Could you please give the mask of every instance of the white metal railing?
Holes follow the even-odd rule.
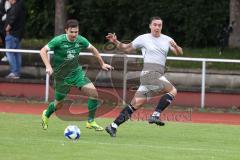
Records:
[[[202,74],[201,83],[201,108],[204,108],[205,104],[205,94],[206,70],[206,62],[218,62],[235,63],[240,63],[240,60],[228,59],[220,59],[204,58],[200,58],[182,57],[167,57],[168,60],[188,61],[191,61],[202,62],[202,71],[201,76]],[[102,53],[101,56],[106,56],[110,57],[115,56],[120,56],[124,57],[124,65],[123,88],[123,103],[125,103],[127,90],[127,79],[126,74],[127,76],[127,68],[128,58],[141,58],[142,60],[143,56],[141,55],[128,55],[126,54],[122,55],[110,54],[106,54]],[[87,52],[83,52],[79,55],[92,55],[92,54]]]
[[[188,61],[190,61],[202,62],[202,71],[201,76],[202,74],[201,83],[201,108],[204,108],[205,102],[205,84],[206,78],[205,80],[206,74],[206,63],[209,62],[217,62],[236,63],[240,63],[240,60],[230,59],[221,59],[203,58],[199,58],[181,57],[167,57],[168,60]],[[131,58],[143,58],[143,56],[142,55],[138,55],[114,54],[109,54],[101,53],[99,54],[103,57],[114,57],[112,56],[123,57],[124,59],[124,67],[123,86],[123,101],[124,103],[126,99],[127,85],[127,76],[126,78],[127,72],[127,67],[128,59]],[[0,47],[0,52],[11,52],[30,53],[40,53],[40,51],[38,50],[32,50],[12,49],[1,49]],[[45,96],[45,100],[47,103],[49,96],[49,76],[50,75],[46,74],[46,79]],[[86,52],[81,52],[80,56],[92,55],[92,53]],[[49,60],[50,58],[50,54],[54,53],[53,52],[49,52]]]
[[[26,53],[31,53],[40,54],[40,50],[30,50],[14,49],[4,49],[0,48],[0,52],[11,52]],[[45,88],[45,102],[48,102],[49,94],[49,80],[50,76],[47,74],[46,73]],[[50,54],[53,54],[53,52],[51,51],[47,53],[51,53],[49,54],[48,55],[48,59],[50,59],[50,58]]]

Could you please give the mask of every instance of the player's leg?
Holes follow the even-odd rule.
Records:
[[[111,137],[115,137],[116,135],[117,129],[118,127],[129,119],[130,119],[132,114],[146,102],[147,98],[146,97],[143,93],[139,91],[139,88],[135,95],[130,104],[127,104],[123,109],[115,120],[109,125],[104,129],[109,133],[109,134]],[[138,87],[141,88],[141,87],[142,86]]]
[[[160,82],[163,86],[162,92],[166,94],[164,94],[162,95],[155,109],[155,110],[151,116],[150,116],[149,121],[150,125],[152,123],[154,123],[158,125],[162,126],[165,124],[159,119],[162,111],[163,111],[169,106],[176,95],[177,94],[177,90],[163,75],[160,79],[161,82]]]
[[[42,126],[45,131],[48,127],[48,122],[50,117],[56,110],[60,109],[63,105],[63,103],[62,103],[63,101],[59,101],[55,100],[51,102],[50,102],[47,108],[48,109],[45,109],[42,113]]]
[[[97,109],[100,105],[100,103],[98,99],[98,94],[96,89],[94,85],[92,84],[94,83],[89,83],[85,85],[81,88],[81,89],[84,94],[88,96],[88,109],[89,113],[88,116],[88,120],[86,124],[86,128],[92,129],[92,128],[96,130],[97,131],[103,131],[103,128],[99,125],[98,125],[94,119],[95,119],[95,114]]]
[[[55,100],[49,103],[48,107],[42,112],[42,126],[45,131],[48,127],[48,122],[50,117],[54,112],[62,107],[63,103],[62,103],[63,101],[70,89],[70,86],[65,85],[64,82],[56,82],[55,80],[54,85],[55,90],[54,92]]]

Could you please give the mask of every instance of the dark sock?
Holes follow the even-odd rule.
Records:
[[[115,119],[114,123],[118,126],[120,125],[129,119],[134,111],[137,109],[133,108],[131,104],[127,105],[120,113],[119,116]]]
[[[160,113],[170,105],[174,97],[174,96],[169,93],[168,93],[164,95],[163,95],[160,100],[155,110],[155,111]]]

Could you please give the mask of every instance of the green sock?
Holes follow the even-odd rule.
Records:
[[[53,113],[54,113],[56,109],[54,103],[55,102],[52,102],[50,103],[49,104],[45,115],[47,115],[45,116],[49,118],[52,114]]]
[[[88,118],[88,122],[90,122],[94,121],[95,113],[97,109],[98,105],[98,100],[96,99],[88,98],[88,109],[89,113]]]

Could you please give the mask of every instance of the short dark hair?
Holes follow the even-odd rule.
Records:
[[[68,22],[65,23],[65,29],[72,28],[79,27],[79,24],[78,20],[74,19],[70,19],[66,21]]]
[[[157,16],[154,16],[150,18],[150,24],[151,24],[153,20],[161,20],[162,21],[161,17]]]

